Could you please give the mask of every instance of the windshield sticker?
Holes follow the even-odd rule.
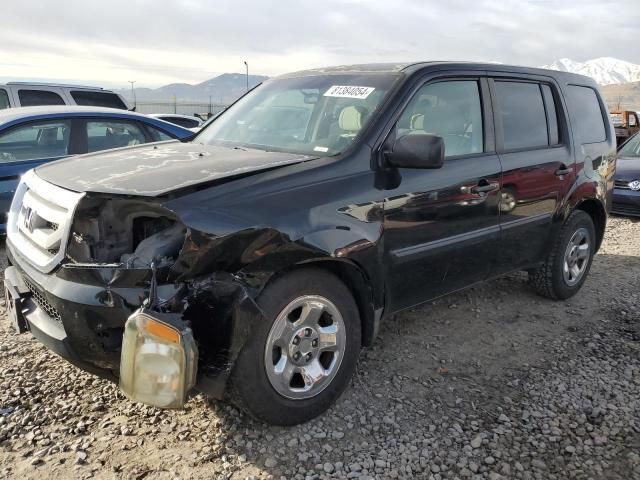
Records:
[[[329,151],[328,147],[315,146],[313,150],[317,152],[321,152],[325,153]]]
[[[352,86],[331,86],[324,94],[324,96],[331,97],[351,98],[360,99],[366,99],[375,89],[374,87]]]

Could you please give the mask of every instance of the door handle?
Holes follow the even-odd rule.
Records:
[[[469,189],[470,193],[477,194],[487,193],[493,191],[498,190],[499,186],[499,183],[480,182],[478,185],[474,186]]]
[[[558,176],[562,176],[567,175],[573,172],[573,168],[569,167],[567,167],[563,165],[562,167],[555,171],[555,175]]]

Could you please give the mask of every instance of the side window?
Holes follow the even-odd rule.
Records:
[[[593,88],[573,85],[569,85],[567,88],[570,113],[572,122],[577,136],[582,144],[595,143],[603,142],[607,139],[603,116],[596,92]]]
[[[0,134],[0,163],[24,160],[31,160],[61,157],[68,154],[70,131],[70,121],[59,121],[34,122],[12,128]]]
[[[147,125],[148,130],[150,131],[154,141],[163,141],[170,140],[175,139],[162,131],[158,129],[149,125]]]
[[[549,85],[542,84],[541,87],[544,99],[547,116],[549,140],[550,145],[557,145],[561,143],[560,139],[558,121],[558,116],[554,98],[551,88]]]
[[[184,128],[194,128],[198,127],[201,123],[197,120],[188,118],[180,117],[169,116],[165,117],[157,117],[160,119],[167,122],[180,126]]]
[[[4,89],[0,89],[0,110],[5,109],[10,107],[10,104],[7,91]]]
[[[43,90],[35,90],[21,89],[18,91],[18,95],[21,106],[25,107],[28,106],[53,105],[65,105],[65,102],[61,96],[54,92]]]
[[[77,105],[84,106],[95,106],[113,108],[122,109],[126,109],[126,105],[124,104],[119,96],[113,93],[103,92],[81,91],[71,91],[70,93]]]
[[[503,135],[504,149],[509,150],[547,146],[549,142],[547,127],[547,120],[540,85],[536,83],[531,83],[507,81],[495,81],[495,90],[497,98],[498,109],[497,114],[501,120]]]
[[[478,81],[466,80],[433,83],[423,86],[412,99],[398,121],[396,128],[396,137],[417,133],[428,133],[442,137],[445,144],[445,156],[449,157],[483,152],[484,148],[483,133],[482,112]]]
[[[142,130],[139,126],[131,122],[113,120],[115,121],[87,121],[87,140],[88,152],[92,152],[115,148],[131,146],[146,143],[146,139]]]

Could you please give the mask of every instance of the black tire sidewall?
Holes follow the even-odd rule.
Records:
[[[268,284],[257,300],[258,305],[264,314],[264,318],[258,319],[254,330],[239,355],[231,379],[231,388],[242,407],[259,420],[278,425],[292,425],[306,421],[322,413],[337,399],[348,384],[355,369],[361,345],[361,332],[358,308],[349,290],[340,279],[328,272],[318,269],[309,268],[292,272],[281,277]],[[283,397],[275,391],[267,377],[264,358],[265,345],[272,326],[279,313],[293,300],[303,295],[320,295],[332,301],[342,315],[345,325],[347,345],[338,372],[330,384],[316,396],[308,399],[294,400]]]
[[[579,291],[587,278],[593,261],[596,245],[596,236],[595,227],[592,219],[587,213],[580,211],[576,211],[571,216],[563,227],[560,234],[561,236],[560,241],[557,243],[553,268],[553,276],[552,278],[554,291],[559,299],[566,299],[571,297]],[[579,282],[571,286],[567,284],[563,276],[564,260],[565,253],[568,243],[576,231],[581,228],[588,230],[590,250],[587,266]]]

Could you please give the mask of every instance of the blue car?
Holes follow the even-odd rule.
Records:
[[[193,132],[179,126],[142,114],[117,109],[94,107],[62,106],[42,106],[36,107],[14,108],[0,111],[0,234],[5,233],[6,215],[9,210],[13,195],[22,174],[38,165],[74,155],[159,141],[175,139],[182,139],[192,136]]]

